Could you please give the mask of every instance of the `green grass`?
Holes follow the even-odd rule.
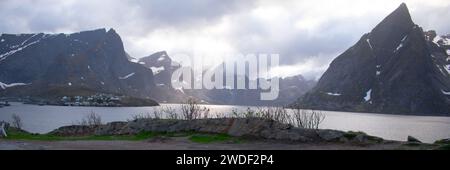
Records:
[[[4,139],[11,140],[21,140],[42,141],[70,141],[91,140],[103,140],[110,141],[119,140],[134,141],[138,141],[148,139],[156,136],[161,135],[161,134],[150,132],[144,132],[134,135],[122,135],[100,136],[96,135],[86,136],[74,136],[68,137],[64,136],[60,136],[45,134],[32,134],[20,131],[15,130],[12,130],[8,131],[8,137]]]
[[[188,138],[193,142],[200,143],[211,143],[224,142],[229,142],[238,143],[242,142],[238,139],[230,136],[226,134],[194,134],[196,135],[192,135]]]
[[[10,129],[8,132],[8,136],[5,140],[14,140],[37,141],[140,141],[162,136],[167,137],[188,137],[190,141],[198,143],[205,143],[228,142],[238,143],[242,142],[238,138],[232,137],[226,134],[202,134],[191,132],[169,133],[147,132],[142,132],[135,135],[116,135],[100,136],[96,135],[84,136],[59,136],[47,134],[33,134],[14,129]]]

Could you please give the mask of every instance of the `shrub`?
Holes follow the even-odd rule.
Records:
[[[86,117],[82,119],[80,123],[78,123],[79,125],[88,126],[97,126],[102,125],[101,117],[97,114],[95,112],[91,111],[91,113],[85,116]]]
[[[207,107],[202,107],[199,105],[197,100],[193,98],[191,98],[187,100],[186,103],[181,105],[182,118],[186,120],[191,120],[200,119],[202,118],[207,119],[209,116],[210,109],[206,108]]]
[[[21,119],[21,117],[16,114],[13,114],[12,117],[12,127],[19,129],[22,129],[22,124],[23,126]]]

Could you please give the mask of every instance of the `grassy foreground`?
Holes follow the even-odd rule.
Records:
[[[4,138],[7,140],[14,140],[37,141],[142,141],[151,139],[157,137],[187,137],[190,141],[198,143],[207,143],[226,142],[230,142],[237,143],[242,141],[238,138],[232,137],[226,134],[205,134],[189,132],[177,133],[168,133],[146,132],[142,132],[138,134],[134,135],[105,135],[101,136],[97,135],[81,136],[59,136],[47,134],[33,134],[25,132],[20,130],[14,129],[10,129],[8,132],[8,137]]]

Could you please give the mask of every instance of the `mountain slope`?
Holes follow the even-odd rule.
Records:
[[[35,96],[44,97],[59,97],[64,95],[81,94],[94,94],[99,92],[132,96],[142,98],[149,98],[153,96],[153,90],[155,86],[152,71],[136,63],[129,62],[120,37],[113,29],[107,31],[103,29],[88,31],[71,34],[22,34],[18,35],[8,34],[1,34],[0,39],[0,82],[7,84],[21,83],[24,85],[0,89],[0,96],[7,97]]]
[[[344,111],[372,112],[410,114],[450,114],[450,97],[448,93],[450,89],[450,75],[448,69],[448,62],[445,50],[426,38],[423,30],[412,21],[407,5],[403,4],[388,16],[369,33],[365,35],[353,46],[335,59],[319,81],[315,88],[299,99],[298,106],[305,108]]]

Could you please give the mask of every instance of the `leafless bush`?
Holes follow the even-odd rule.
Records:
[[[79,124],[85,126],[97,126],[102,125],[101,117],[97,114],[96,113],[91,111],[92,112],[84,117],[86,118],[83,118]]]
[[[179,114],[177,114],[176,110],[171,107],[162,107],[158,109],[155,109],[150,115],[150,113],[134,115],[132,116],[131,120],[129,119],[128,121],[132,121],[150,119],[169,119],[176,120],[180,118]]]
[[[307,111],[308,110],[295,109],[293,113],[293,118],[295,125],[302,128],[311,129],[318,129],[320,124],[324,121],[325,117],[325,115],[319,111],[313,111],[315,110]]]
[[[23,126],[20,116],[16,115],[18,114],[13,114],[12,117],[12,127],[19,129],[22,129],[22,124]]]
[[[180,117],[179,114],[177,114],[176,110],[171,107],[162,107],[160,111],[161,112],[165,115],[167,119],[177,120]]]
[[[132,115],[132,116],[131,120],[127,120],[129,121],[133,121],[145,119],[153,119],[152,115],[149,113],[145,113],[147,114],[141,113],[143,114]]]
[[[257,108],[256,110],[249,108],[244,112],[239,112],[235,109],[232,110],[232,117],[237,118],[260,118],[274,121],[285,124],[288,124],[302,128],[313,129],[318,129],[320,124],[322,123],[326,116],[319,111],[310,110],[312,111],[297,109],[293,110],[291,114],[290,110],[282,107],[263,107],[261,108]]]
[[[210,109],[207,109],[209,108],[199,106],[199,105],[196,99],[191,98],[189,99],[188,99],[186,103],[181,105],[182,118],[186,120],[193,120],[203,118],[208,118],[209,116]]]
[[[153,113],[153,117],[151,118],[159,120],[160,119],[163,117],[163,112],[162,114],[161,110],[154,110]]]
[[[216,119],[223,119],[229,117],[227,115],[221,112],[222,113],[215,113],[213,117]]]
[[[288,110],[282,107],[268,107],[266,108],[259,108],[259,109],[256,115],[260,115],[261,118],[272,120],[282,123],[289,124],[290,117],[288,113]]]

